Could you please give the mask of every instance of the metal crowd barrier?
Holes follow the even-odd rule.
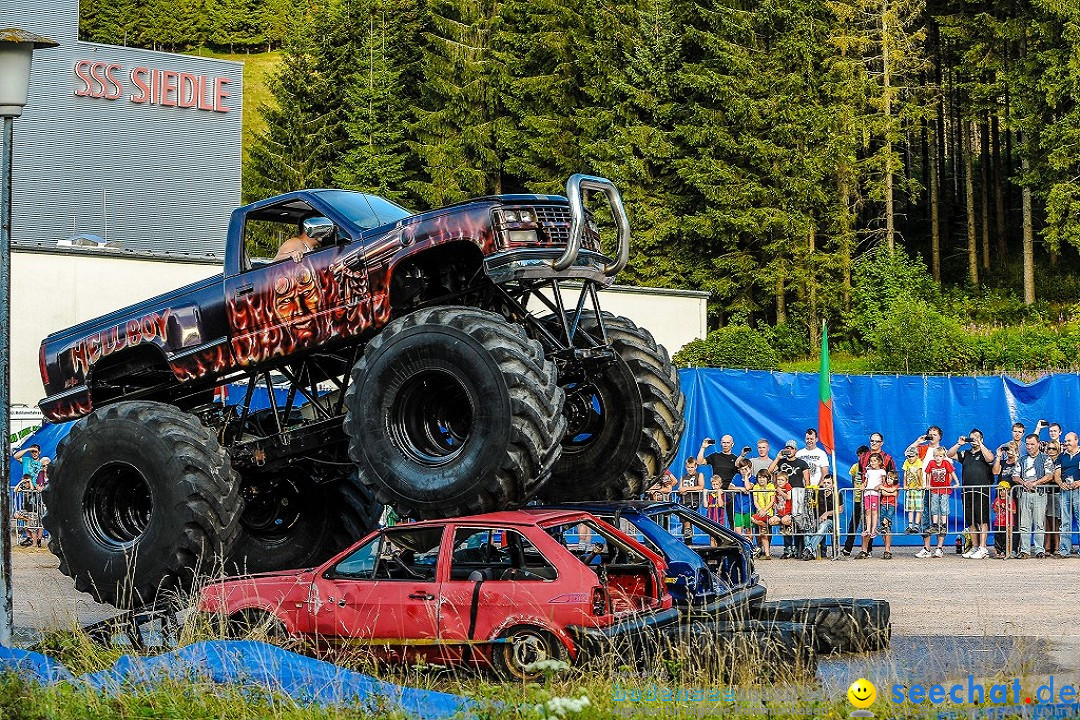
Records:
[[[25,530],[32,530],[41,529],[40,517],[44,514],[45,509],[40,490],[29,491],[17,490],[14,486],[10,491],[10,506],[12,514],[12,532],[17,537],[23,534]],[[24,511],[29,504],[29,498],[32,494],[37,496],[38,516],[38,522],[33,525],[28,525]]]
[[[936,547],[938,534],[945,534],[944,548],[955,553],[956,539],[972,529],[965,526],[964,493],[976,491],[983,495],[988,529],[987,546],[999,548],[1006,557],[1012,557],[1020,547],[1021,504],[1027,491],[1018,484],[1011,485],[1008,496],[1013,509],[1011,517],[999,519],[993,509],[998,490],[996,483],[992,485],[960,485],[951,489],[945,532],[930,535],[932,547]],[[821,543],[822,555],[828,545],[834,558],[842,547],[850,548],[853,553],[861,549],[862,518],[853,523],[852,518],[856,514],[853,487],[841,487],[838,492],[834,489],[833,498],[843,497],[843,509],[838,513],[840,522],[834,522]],[[920,546],[931,522],[929,489],[922,489],[922,506],[916,532],[906,533],[909,524],[907,504],[908,491],[901,487],[896,496],[896,508],[890,528],[893,546]],[[1045,529],[1045,512],[1040,516],[1032,511],[1030,535],[1043,535],[1041,542],[1031,541],[1032,549],[1041,546],[1046,553],[1048,541],[1068,532],[1072,552],[1080,555],[1080,513],[1074,511],[1069,528]],[[728,500],[741,490],[703,490],[704,503],[697,511],[735,530],[731,509],[734,503]],[[785,536],[806,540],[820,533],[816,517],[809,519],[809,524],[793,522],[789,530],[782,532],[775,526],[769,536],[774,549],[782,543]],[[1062,499],[1066,493],[1075,493],[1074,498],[1080,499],[1080,490],[1057,489],[1058,504],[1054,516],[1062,522]],[[686,504],[678,492],[653,497]],[[1049,497],[1050,493],[1044,487],[1031,491],[1032,497]],[[883,534],[879,528],[878,536],[873,538],[872,547],[880,550]],[[756,539],[759,528],[752,524],[750,536]],[[793,503],[792,515],[801,514],[797,503]],[[752,509],[753,495],[764,491],[750,490]],[[1040,503],[1034,501],[1036,511]]]

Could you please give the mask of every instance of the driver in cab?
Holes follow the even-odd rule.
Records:
[[[309,218],[300,223],[298,229],[298,235],[287,239],[281,244],[273,260],[275,262],[291,257],[294,262],[300,263],[304,255],[317,249],[320,243],[320,238],[328,237],[331,233],[327,232],[324,226],[330,222],[324,218]],[[316,237],[311,236],[317,233]]]

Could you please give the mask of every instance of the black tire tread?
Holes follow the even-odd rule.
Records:
[[[867,652],[888,647],[891,637],[891,607],[888,601],[872,599],[840,598],[817,598],[763,602],[755,610],[756,618],[768,621],[790,621],[812,623],[816,628],[817,650],[822,653]]]
[[[420,310],[392,321],[368,343],[352,372],[352,380],[346,393],[345,431],[349,436],[349,453],[358,464],[357,483],[368,488],[379,503],[394,506],[401,516],[415,518],[449,517],[519,507],[527,502],[550,477],[551,468],[561,452],[561,440],[566,428],[566,421],[561,411],[566,393],[557,385],[555,364],[545,359],[541,345],[526,336],[522,327],[508,323],[502,315],[469,307],[445,306]],[[469,497],[448,498],[437,509],[415,506],[389,492],[376,478],[370,477],[363,467],[358,420],[351,411],[369,364],[387,342],[397,334],[420,325],[450,326],[466,333],[481,343],[498,365],[507,384],[512,416],[518,420],[512,423],[509,451],[487,487]]]
[[[50,535],[49,550],[59,558],[59,571],[74,579],[76,589],[91,595],[98,601],[121,607],[151,603],[162,593],[189,590],[197,575],[208,575],[216,572],[238,538],[241,503],[238,480],[227,453],[212,430],[202,425],[197,418],[168,404],[146,401],[124,401],[96,410],[78,422],[58,445],[52,469],[52,481],[45,489],[43,498],[47,508],[54,493],[63,492],[65,467],[72,453],[78,452],[87,432],[114,421],[127,421],[144,425],[154,434],[168,441],[176,449],[167,462],[173,477],[189,489],[183,503],[168,510],[180,514],[184,527],[179,542],[165,558],[166,575],[156,581],[146,580],[127,589],[99,585],[92,579],[92,569],[73,567],[61,544],[58,517],[46,514],[42,523]]]

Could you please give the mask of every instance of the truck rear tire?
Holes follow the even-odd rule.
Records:
[[[400,515],[416,518],[443,517],[522,506],[546,480],[559,454],[566,423],[563,413],[564,391],[557,386],[555,365],[545,359],[541,345],[527,338],[522,328],[507,322],[501,315],[466,307],[439,307],[421,310],[391,322],[368,345],[354,368],[346,396],[345,430],[350,439],[349,452],[358,469],[358,483],[372,489],[380,502],[396,507]]]
[[[241,531],[227,567],[227,571],[246,574],[315,566],[364,536],[376,526],[383,507],[366,488],[355,486],[355,468],[334,469],[318,483],[315,476],[323,470],[314,463],[300,463],[262,477],[246,478],[241,483],[245,509],[240,519]]]
[[[683,411],[685,400],[680,388],[678,375],[665,349],[657,344],[650,333],[626,318],[604,313],[603,318],[608,340],[618,359],[598,375],[593,396],[582,395],[574,385],[567,388],[567,414],[571,416],[562,455],[544,492],[545,497],[553,501],[636,499],[670,463],[678,448],[684,426]],[[599,323],[594,313],[583,313],[581,329],[599,340]],[[592,411],[592,426],[581,416]]]
[[[60,559],[59,571],[73,578],[77,589],[92,595],[97,601],[123,608],[144,606],[163,596],[190,589],[197,574],[212,574],[231,551],[238,535],[241,506],[238,478],[215,434],[191,415],[163,402],[122,402],[99,409],[78,422],[58,447],[51,480],[45,491],[47,513],[42,522],[50,535],[49,548]]]

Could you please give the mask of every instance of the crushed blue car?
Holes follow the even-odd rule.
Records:
[[[647,501],[625,501],[621,502],[587,502],[550,505],[545,507],[582,510],[593,514],[618,528],[664,557],[668,567],[666,581],[668,591],[677,606],[688,616],[733,617],[743,618],[751,616],[752,606],[764,600],[766,589],[754,568],[752,544],[745,538],[679,503]]]

